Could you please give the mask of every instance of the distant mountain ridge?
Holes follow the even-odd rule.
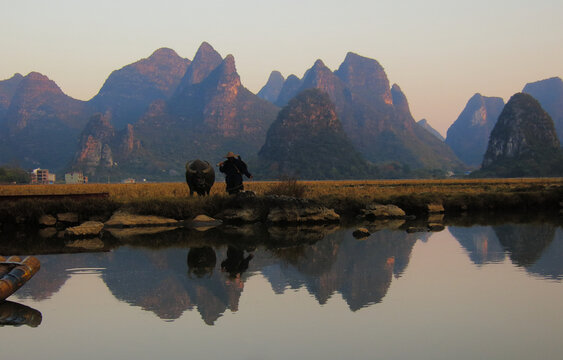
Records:
[[[84,142],[75,159],[73,168],[84,169],[89,176],[98,177],[126,174],[142,177],[181,179],[184,166],[187,161],[200,158],[216,163],[226,152],[234,150],[243,154],[256,154],[264,139],[268,128],[275,118],[278,108],[272,104],[259,98],[243,87],[236,69],[234,57],[228,54],[224,59],[207,43],[203,43],[169,99],[161,99],[154,101],[135,124],[126,128],[126,132],[115,132],[111,140],[103,140],[100,131],[88,133],[88,129],[82,135],[83,139],[92,138],[96,144],[94,154],[89,158],[96,159],[97,163],[86,166],[77,160],[86,157],[80,154],[90,150]],[[100,144],[107,149],[104,153],[111,154],[113,165],[108,166],[109,162],[99,155]]]
[[[395,161],[403,163],[413,168],[456,168],[462,165],[449,148],[417,124],[412,117],[406,98],[397,84],[391,87],[382,66],[377,61],[349,52],[337,71],[333,72],[320,60],[316,61],[312,68],[306,71],[302,80],[293,75],[287,78],[276,102],[277,106],[283,106],[294,96],[304,90],[311,88],[317,88],[328,94],[331,100],[335,105],[337,114],[346,133],[354,145],[367,160],[377,163],[382,163]]]
[[[20,79],[14,92],[1,124],[2,130],[0,137],[0,163],[17,162],[22,166],[31,168],[41,166],[59,169],[71,160],[76,143],[75,139],[87,121],[87,115],[91,110],[87,102],[74,99],[64,94],[60,88],[49,78],[37,72],[32,72]]]
[[[486,97],[476,92],[470,99],[461,113],[453,124],[449,127],[445,141],[452,149],[457,156],[465,163],[472,166],[477,166],[481,164],[486,150],[490,134],[495,125],[500,114],[505,104],[503,99],[498,97]]]
[[[149,56],[112,72],[96,96],[89,101],[76,100],[64,94],[54,81],[34,71],[25,76],[18,74],[0,82],[0,163],[12,163],[27,168],[43,167],[59,173],[70,168],[84,171],[94,179],[115,175],[112,179],[127,177],[144,177],[157,180],[181,179],[185,162],[198,157],[218,162],[226,151],[235,151],[244,155],[246,159],[258,156],[259,149],[265,144],[267,131],[274,122],[280,109],[305,90],[317,88],[328,95],[346,137],[367,163],[399,165],[401,177],[413,169],[459,169],[463,167],[454,152],[466,163],[476,166],[482,160],[495,111],[502,108],[502,99],[474,95],[449,131],[446,141],[454,151],[412,118],[407,98],[397,84],[391,86],[383,68],[377,61],[350,52],[336,71],[330,70],[320,59],[300,78],[292,74],[285,79],[279,72],[273,71],[258,97],[243,86],[232,55],[223,57],[204,41],[191,61],[166,48],[157,49]],[[551,116],[558,132],[562,131],[563,82],[559,77],[526,84],[524,91],[533,95]],[[466,125],[449,134],[462,123]],[[482,146],[481,155],[475,153]]]
[[[563,176],[563,155],[552,119],[541,106],[538,101],[529,94],[518,93],[513,95],[503,109],[491,134],[480,172],[476,173],[480,175],[502,177],[545,176]]]
[[[522,92],[527,93],[531,95],[538,100],[542,107],[552,117],[559,140],[563,140],[563,80],[558,77],[554,77],[548,79],[526,84]]]

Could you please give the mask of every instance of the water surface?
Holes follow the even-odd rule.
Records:
[[[0,315],[9,312],[31,319],[27,325],[11,321],[0,327],[2,358],[121,359],[189,358],[194,359],[344,359],[502,359],[559,358],[563,350],[563,235],[561,227],[551,224],[506,224],[493,226],[447,227],[443,232],[410,234],[403,230],[380,229],[364,240],[354,239],[351,228],[325,227],[303,228],[235,228],[200,232],[176,230],[160,234],[113,239],[94,251],[66,246],[68,254],[49,247],[63,240],[46,239],[39,250],[23,240],[18,242],[1,239],[0,252],[19,249],[20,253],[54,253],[38,256],[42,263],[41,271],[0,309]]]

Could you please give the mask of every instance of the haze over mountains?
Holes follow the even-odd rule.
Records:
[[[96,96],[89,101],[79,101],[65,95],[53,81],[38,73],[31,73],[24,77],[18,74],[0,83],[0,164],[9,163],[28,168],[42,167],[60,172],[72,169],[83,171],[93,179],[136,177],[156,180],[181,179],[185,162],[199,157],[215,163],[228,151],[236,151],[252,162],[257,173],[272,179],[284,172],[307,178],[335,178],[412,176],[410,170],[425,169],[462,171],[467,164],[476,167],[481,163],[489,135],[504,104],[501,98],[489,98],[476,94],[448,131],[445,144],[427,122],[415,122],[410,112],[407,98],[398,85],[390,85],[383,67],[375,60],[349,52],[337,71],[331,71],[320,59],[300,78],[294,75],[285,78],[275,70],[257,96],[243,86],[232,55],[222,56],[204,41],[191,61],[179,56],[171,49],[161,48],[146,58],[112,72]],[[315,89],[329,97],[315,106],[315,114],[335,112],[331,123],[338,123],[341,130],[320,136],[319,128],[307,119],[301,119],[293,132],[274,130],[266,134],[278,116],[279,110],[307,89]],[[563,130],[563,82],[558,77],[526,85],[524,91],[533,94],[553,117],[556,128]],[[314,166],[320,162],[313,154],[334,154],[337,165],[329,173]],[[314,145],[313,139],[319,143],[338,133],[338,144],[350,144],[350,151],[335,151],[327,141],[325,151]],[[272,143],[286,150],[280,158],[275,158]],[[310,159],[300,165],[288,160],[289,154],[295,159]],[[400,172],[384,172],[391,165]]]

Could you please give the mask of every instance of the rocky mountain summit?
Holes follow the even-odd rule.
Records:
[[[470,99],[461,113],[453,124],[449,128],[447,132],[446,142],[460,159],[465,163],[472,166],[477,166],[481,164],[483,160],[483,156],[486,150],[490,135],[504,106],[504,102],[502,98],[496,97],[487,97],[477,93],[470,98]]]
[[[171,97],[184,75],[191,61],[180,57],[175,51],[167,48],[162,48],[155,51],[151,56],[112,72],[96,96],[90,102],[95,110],[102,113],[110,112],[113,125],[118,129],[124,129],[128,123],[133,125],[147,109],[152,102],[158,99],[167,99]]]
[[[105,174],[127,174],[138,177],[165,178],[175,177],[180,179],[186,162],[200,157],[215,164],[228,151],[235,149],[242,154],[255,154],[264,141],[268,127],[273,122],[278,111],[276,106],[259,98],[244,87],[237,72],[234,57],[228,54],[224,59],[207,43],[203,43],[170,96],[153,101],[135,124],[127,126],[124,130],[118,130],[109,142],[100,138],[99,127],[87,128],[82,136],[82,147],[75,156],[74,168],[82,169],[90,176]],[[84,155],[89,153],[93,149],[94,167],[81,160],[91,158]],[[90,149],[84,139],[96,139],[96,145]],[[108,166],[109,153],[111,149],[113,164]],[[100,143],[102,150],[101,158],[99,154]],[[91,134],[92,129],[98,129]]]
[[[266,177],[274,178],[281,175],[298,177],[304,179],[322,179],[355,178],[365,176],[369,173],[367,164],[354,148],[346,135],[336,114],[335,107],[326,93],[314,88],[305,90],[292,99],[280,112],[276,120],[269,129],[265,143],[259,153],[260,167]]]
[[[531,176],[551,176],[563,174],[563,156],[552,119],[543,109],[537,100],[530,95],[523,93],[513,95],[502,111],[496,124],[491,133],[489,143],[482,164],[481,174],[495,176],[508,177]]]
[[[556,131],[560,140],[563,139],[563,79],[556,77],[547,79],[527,84],[522,91],[531,95],[538,100],[542,107],[551,117],[555,125]]]

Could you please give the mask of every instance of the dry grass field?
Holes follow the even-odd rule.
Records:
[[[458,179],[444,180],[374,180],[352,181],[300,181],[296,183],[304,189],[304,198],[319,199],[329,197],[344,199],[359,199],[368,198],[381,199],[412,195],[431,194],[438,196],[469,195],[476,195],[484,193],[505,193],[539,191],[563,187],[563,178],[527,178],[523,179],[478,179],[462,180]],[[137,184],[125,184],[43,185],[0,185],[0,195],[72,194],[108,192],[112,201],[123,202],[142,200],[180,198],[189,198],[189,187],[184,183],[142,183]],[[254,191],[258,196],[272,191],[275,186],[280,186],[280,181],[262,182],[246,181],[244,189]],[[211,195],[225,196],[225,183],[219,182],[212,187]]]

